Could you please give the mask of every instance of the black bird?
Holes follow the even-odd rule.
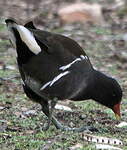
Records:
[[[23,80],[23,87],[26,94],[29,98],[41,104],[43,113],[49,118],[47,129],[48,129],[51,120],[56,127],[63,130],[72,130],[81,131],[87,128],[84,127],[78,128],[72,128],[66,127],[60,124],[57,120],[52,114],[53,109],[55,105],[58,100],[62,100],[69,99],[75,101],[85,100],[92,99],[97,102],[113,110],[117,118],[120,117],[120,105],[122,97],[122,91],[120,86],[116,80],[94,69],[88,57],[81,47],[73,40],[65,36],[40,30],[35,27],[32,22],[30,22],[24,25],[20,25],[15,21],[11,19],[7,19],[6,22],[9,32],[11,42],[16,49],[17,53],[17,61],[22,80]]]

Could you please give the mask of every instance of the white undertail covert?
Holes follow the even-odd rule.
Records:
[[[20,36],[22,41],[28,46],[29,50],[33,52],[35,54],[39,54],[37,53],[41,52],[41,48],[40,47],[36,41],[34,37],[33,33],[23,26],[21,25],[19,25],[15,23],[11,24],[13,23],[9,23],[8,26],[9,33],[10,39],[14,47],[16,48],[16,37],[14,36],[12,28],[16,28],[19,33]]]
[[[18,25],[16,26],[22,40],[28,47],[33,53],[38,54],[40,51],[41,53],[41,48],[40,47],[37,43],[31,31],[28,30],[28,29],[21,25]]]

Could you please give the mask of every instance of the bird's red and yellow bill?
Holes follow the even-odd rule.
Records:
[[[113,111],[115,114],[116,119],[119,120],[121,119],[120,108],[120,103],[119,103],[115,105],[114,104]]]

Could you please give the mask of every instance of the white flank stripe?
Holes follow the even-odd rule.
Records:
[[[80,61],[86,59],[88,59],[88,57],[83,55],[80,55],[80,58],[77,58],[73,61],[67,65],[60,67],[59,69],[64,71],[65,70],[71,67],[71,64],[72,66],[75,62]]]
[[[81,55],[79,56],[83,59],[88,59],[88,57],[83,55]]]
[[[66,72],[61,73],[52,80],[50,84],[50,87],[57,81],[61,78],[69,73],[70,73],[70,71],[66,71]]]
[[[49,84],[50,86],[51,81],[48,82],[42,86],[40,90],[44,90]]]
[[[37,43],[33,35],[28,29],[23,26],[19,25],[16,25],[16,27],[19,33],[22,40],[28,47],[33,53],[38,54],[40,51],[41,53],[41,48],[40,47]]]
[[[43,85],[40,90],[44,90],[47,86],[51,86],[50,87],[57,81],[61,78],[69,73],[70,73],[70,71],[66,71],[66,72],[61,73],[52,80]]]
[[[76,59],[67,65],[60,67],[59,69],[64,71],[65,70],[69,68],[70,66],[71,68],[71,65],[78,61],[81,61],[81,58],[78,58]]]

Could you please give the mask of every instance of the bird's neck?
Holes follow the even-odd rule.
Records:
[[[75,98],[74,96],[73,100],[79,101],[82,100],[87,100],[92,99],[99,103],[103,105],[105,105],[105,101],[107,101],[106,96],[107,96],[106,93],[107,91],[105,89],[105,85],[103,84],[107,79],[105,78],[109,78],[107,76],[100,72],[93,69],[93,72],[92,70],[90,75],[89,73],[89,76],[85,82],[84,84],[86,84],[86,86],[84,86],[80,92],[80,93],[77,94]]]
[[[93,79],[93,81],[91,89],[91,94],[90,92],[91,96],[91,100],[92,99],[101,104],[104,105],[107,103],[108,97],[107,93],[110,87],[108,87],[108,82],[110,78],[111,77],[109,77],[102,73],[96,70],[94,70]]]

